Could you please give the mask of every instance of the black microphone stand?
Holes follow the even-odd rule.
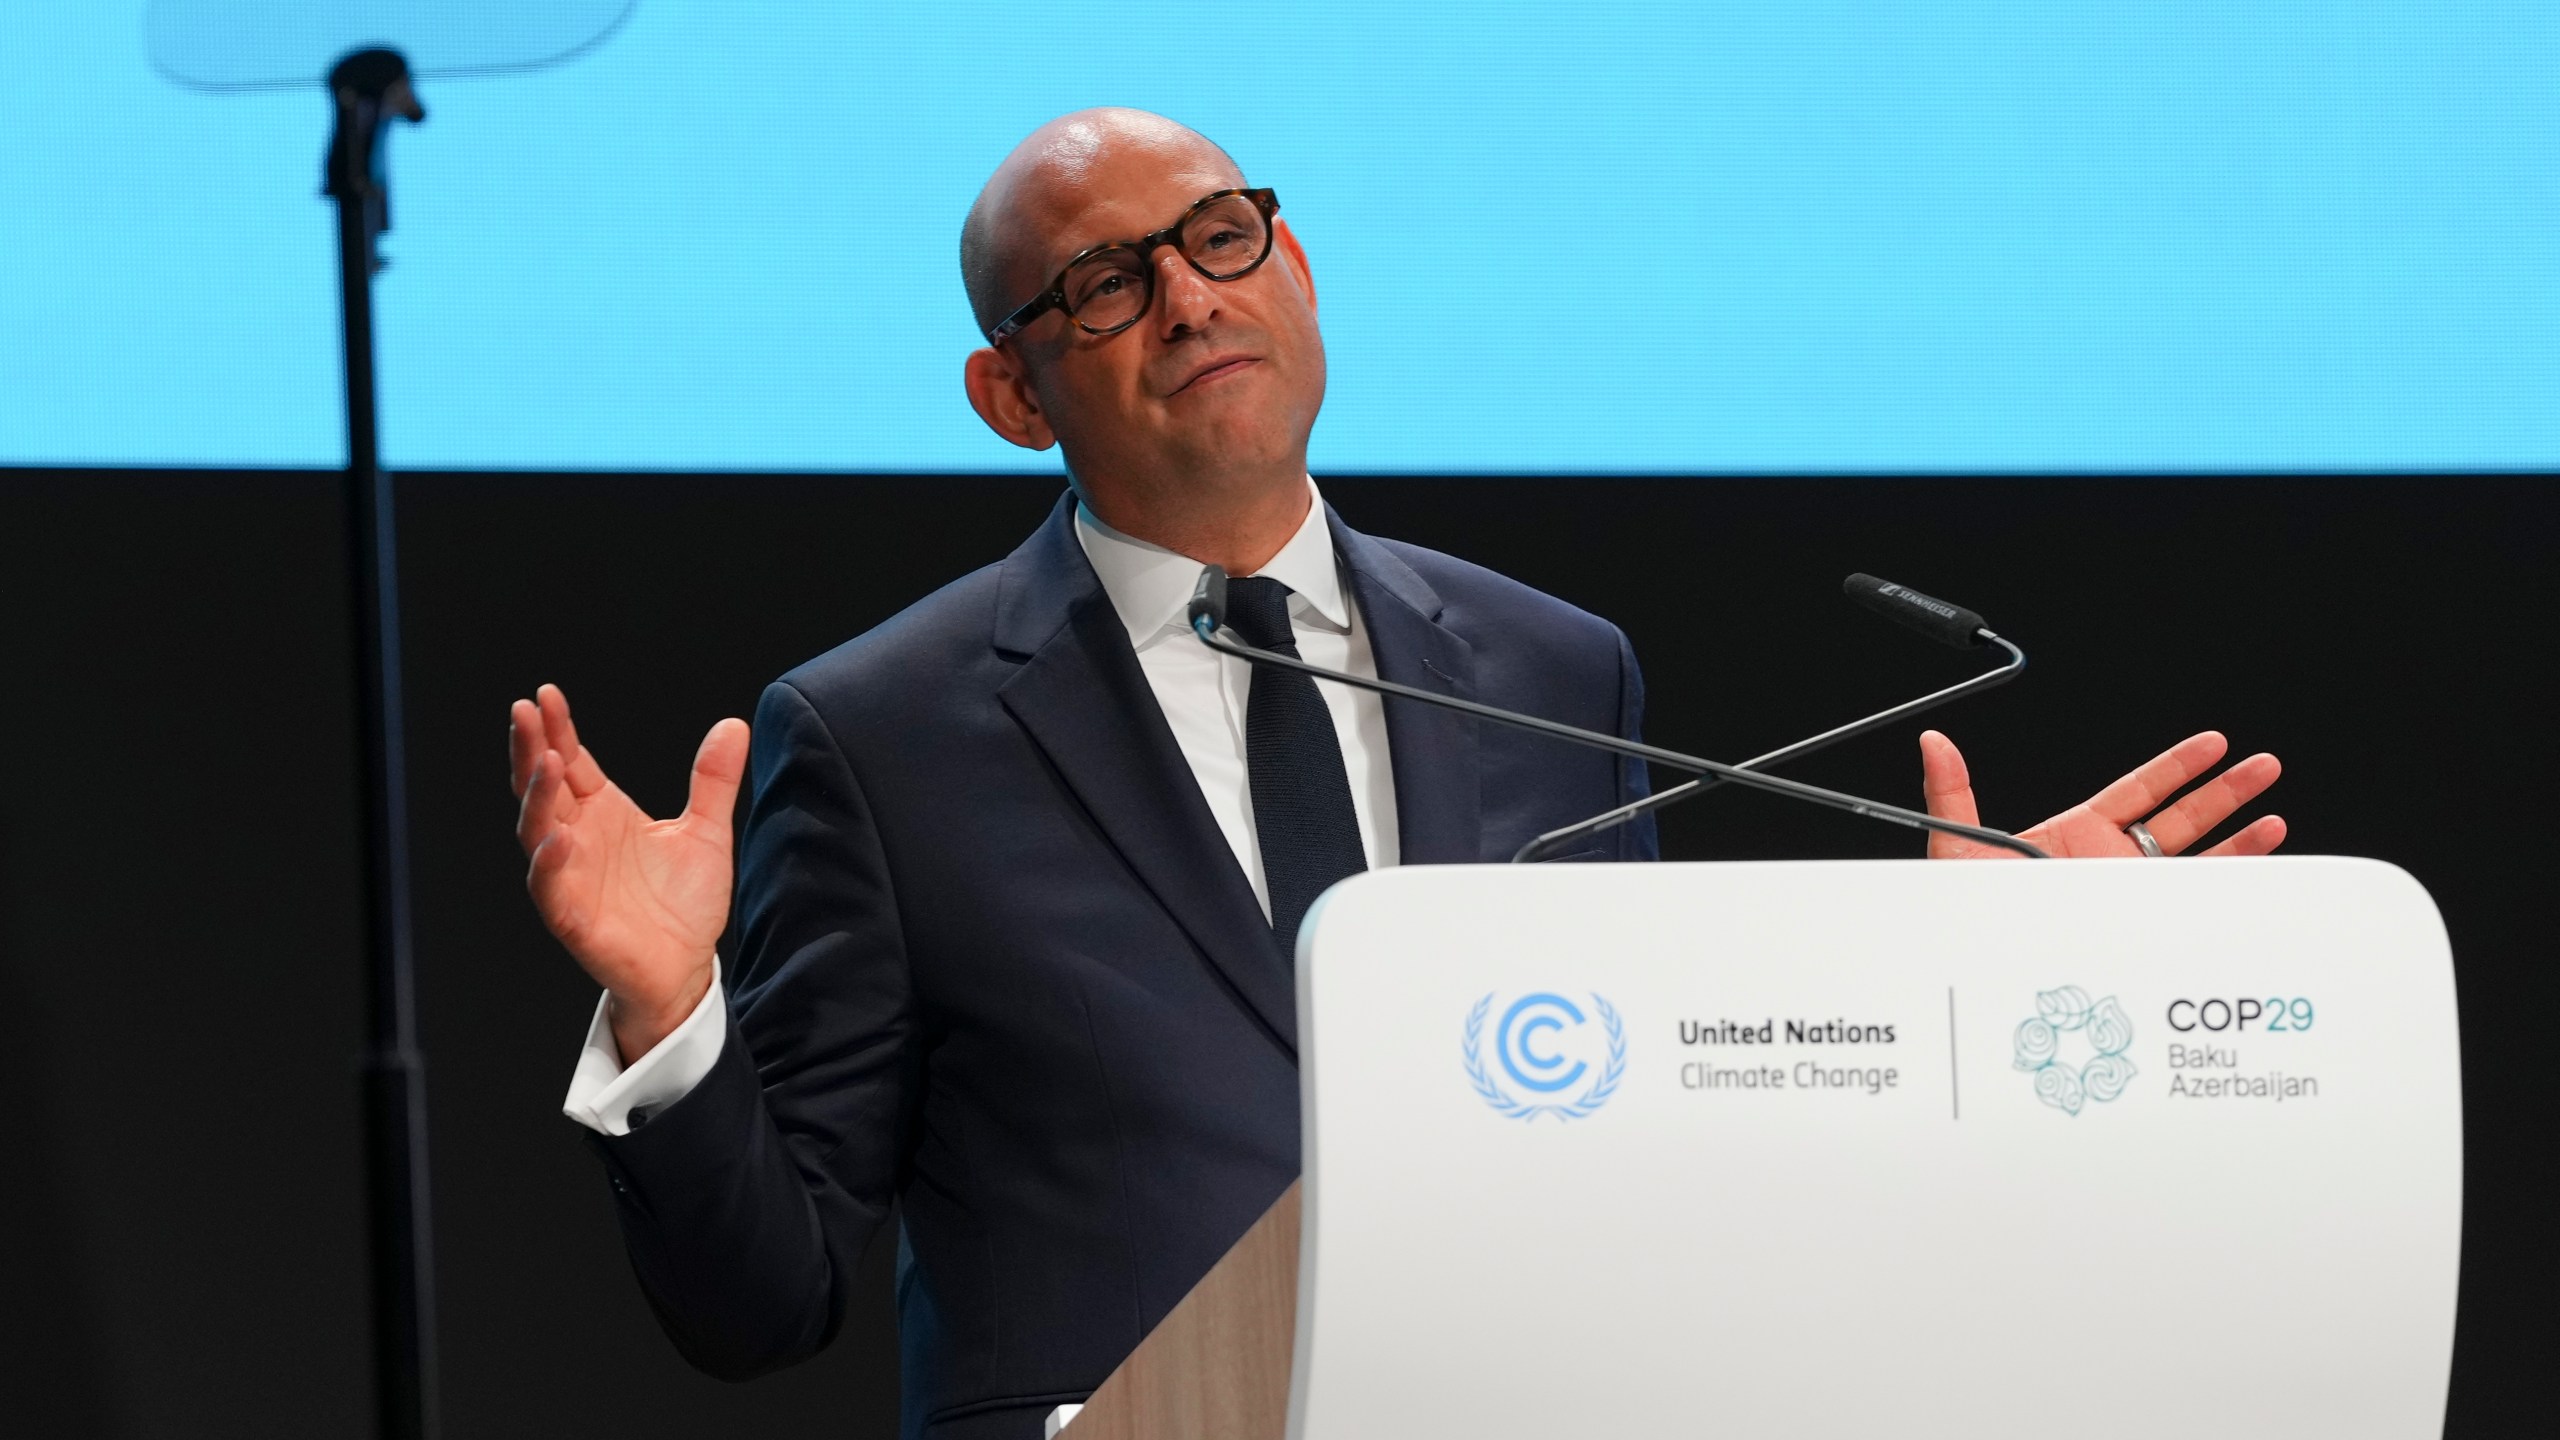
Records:
[[[404,57],[390,49],[366,49],[345,56],[328,76],[336,122],[326,161],[324,190],[337,207],[348,451],[343,492],[351,590],[367,865],[364,903],[368,945],[368,1043],[363,1062],[372,1315],[378,1434],[387,1440],[432,1440],[438,1432],[432,1261],[423,1072],[416,1031],[394,492],[379,458],[371,285],[382,263],[377,240],[390,226],[384,145],[392,121],[424,119]]]
[[[2008,833],[1954,821],[1610,735],[1396,683],[1329,670],[1297,658],[1242,644],[1221,634],[1225,577],[1214,565],[1205,571],[1190,608],[1190,622],[1196,636],[1208,647],[1256,665],[1291,670],[1314,677],[1464,713],[1518,729],[1544,734],[1698,775],[1711,776],[1911,828],[1957,835],[2036,859],[2050,858],[2038,846]]]
[[[1970,694],[1993,688],[2015,678],[2027,665],[2021,648],[1985,628],[1977,632],[1980,639],[2005,649],[2011,658],[2005,665],[1889,709],[1736,764],[1736,770],[1758,770],[1818,751],[1842,740],[1867,733]],[[1596,834],[1728,783],[1723,777],[1702,776],[1576,823],[1535,837],[1514,854],[1512,863],[1530,863],[1574,840]]]

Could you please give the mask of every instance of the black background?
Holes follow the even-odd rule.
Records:
[[[2197,728],[2282,755],[2293,852],[2375,855],[2407,867],[2434,893],[2452,932],[2464,1024],[2466,1200],[2462,1297],[2448,1435],[2509,1436],[2547,1423],[2537,1384],[2551,1350],[2549,1015],[2549,589],[2560,559],[2560,484],[2547,477],[1326,479],[1351,524],[1486,563],[1623,624],[1648,671],[1650,738],[1715,756],[1749,755],[1966,675],[1972,662],[1850,609],[1838,578],[1860,568],[1969,604],[2027,647],[2034,665],[2017,685],[1933,718],[1967,749],[1988,824],[2031,824]],[[337,477],[324,473],[0,471],[0,611],[8,638],[0,758],[0,1431],[62,1436],[344,1436],[368,1416],[356,1073],[360,980],[350,663]],[[894,1330],[879,1252],[838,1345],[799,1370],[737,1388],[689,1374],[658,1334],[624,1267],[604,1189],[558,1108],[594,993],[542,932],[523,896],[502,758],[505,705],[544,679],[562,683],[610,772],[655,812],[677,809],[692,748],[713,718],[747,713],[764,681],[1015,545],[1058,492],[1046,479],[472,474],[403,477],[417,871],[448,1432],[457,1436],[889,1435],[895,1418]],[[1665,818],[1672,858],[1911,855],[1908,832],[1726,791]],[[1801,778],[1914,803],[1917,723],[1801,764]]]

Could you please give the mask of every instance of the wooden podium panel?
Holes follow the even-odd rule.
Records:
[[[1061,1434],[1063,1440],[1279,1440],[1285,1430],[1296,1316],[1300,1236],[1300,1184],[1295,1182],[1099,1388]]]

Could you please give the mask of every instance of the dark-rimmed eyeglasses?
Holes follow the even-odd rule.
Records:
[[[1109,243],[1087,249],[1072,259],[1046,291],[1018,308],[989,332],[989,345],[1000,344],[1054,308],[1088,333],[1109,336],[1137,323],[1151,305],[1156,271],[1149,258],[1159,247],[1172,246],[1201,275],[1217,282],[1237,280],[1260,266],[1272,248],[1272,218],[1279,206],[1274,189],[1222,189],[1201,198],[1173,225],[1134,241]]]

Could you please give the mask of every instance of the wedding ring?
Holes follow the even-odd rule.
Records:
[[[2166,854],[2146,824],[2138,820],[2124,827],[2124,833],[2134,842],[2146,858],[2166,858]]]

